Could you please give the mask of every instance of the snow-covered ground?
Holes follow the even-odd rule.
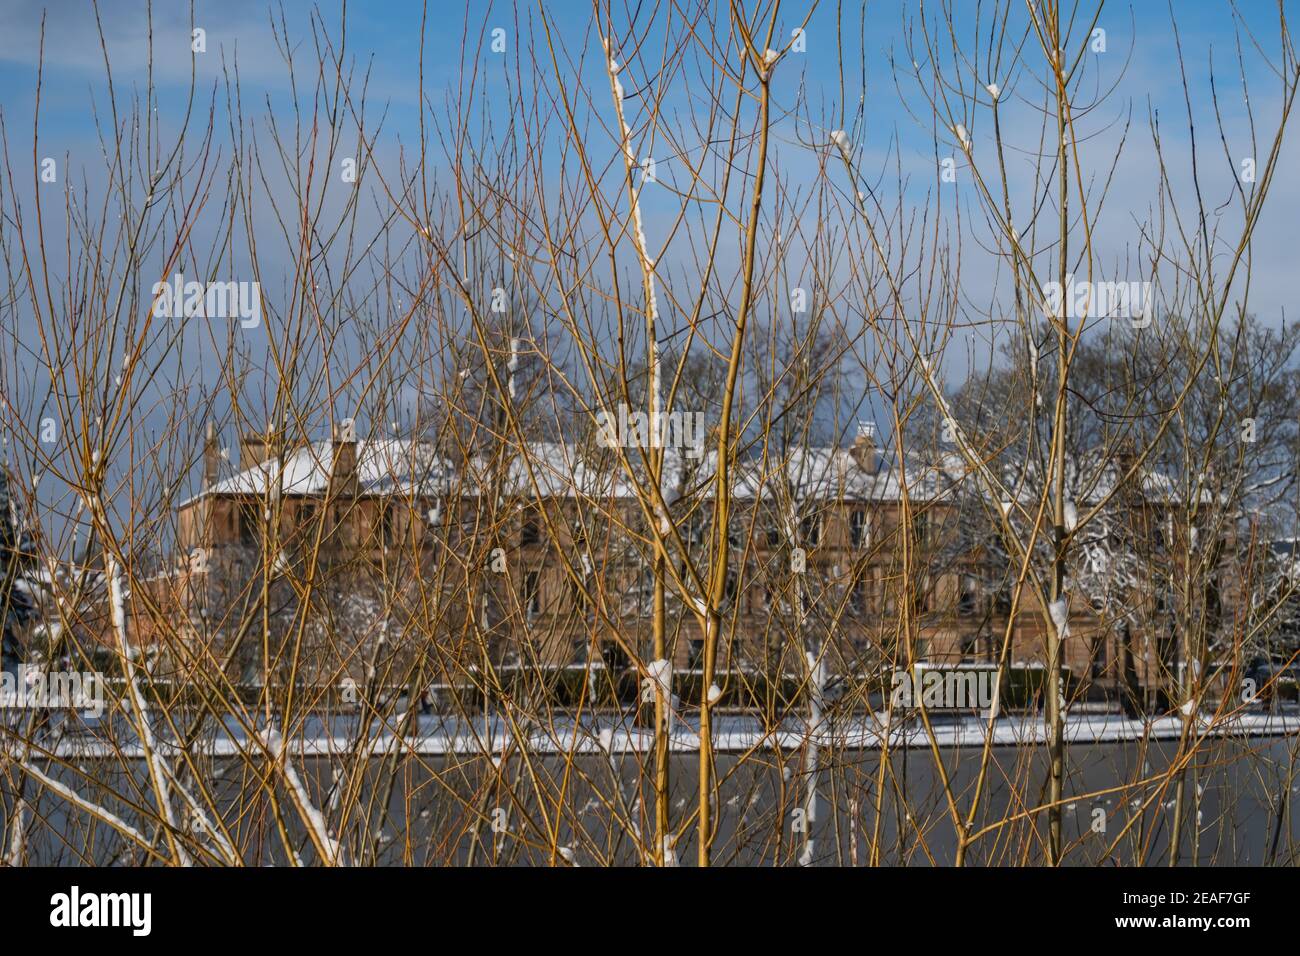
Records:
[[[358,749],[380,754],[399,749],[422,755],[502,753],[523,748],[536,753],[643,753],[652,749],[653,733],[613,716],[594,716],[578,723],[569,718],[557,718],[544,727],[512,727],[504,716],[481,717],[421,716],[418,731],[400,741],[391,733],[375,726],[359,738],[355,717],[308,718],[298,727],[283,728],[284,749],[305,756],[326,756]],[[1117,714],[1070,714],[1064,732],[1070,744],[1113,743],[1141,740],[1178,740],[1185,730],[1181,716],[1136,721]],[[803,723],[794,719],[774,728],[764,728],[756,718],[745,716],[715,717],[714,746],[720,752],[738,753],[756,750],[791,750],[803,747],[807,735]],[[95,733],[94,726],[64,725],[65,732],[46,742],[60,757],[131,759],[144,754],[127,725],[114,722]],[[1300,712],[1279,714],[1245,713],[1215,718],[1203,714],[1187,732],[1196,739],[1224,737],[1275,738],[1300,733]],[[864,715],[823,729],[815,735],[823,746],[839,749],[876,750],[886,744],[885,714]],[[941,747],[983,747],[990,732],[988,720],[972,717],[932,719],[935,742]],[[1022,746],[1046,743],[1046,731],[1041,715],[1001,715],[991,727],[994,746]],[[231,720],[223,731],[206,735],[197,749],[218,757],[262,751],[264,745]],[[889,747],[930,747],[930,740],[921,722],[913,720],[889,729]],[[696,727],[684,722],[675,727],[670,747],[676,752],[691,752],[700,748]],[[14,728],[13,719],[19,711],[0,709],[0,721]],[[21,743],[10,734],[0,748],[12,750]],[[157,744],[163,753],[173,749],[160,731]]]

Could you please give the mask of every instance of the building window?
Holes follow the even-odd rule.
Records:
[[[851,586],[850,591],[850,610],[852,614],[861,616],[866,612],[867,606],[867,593],[868,585],[866,581],[859,580],[854,582]]]
[[[239,544],[246,546],[255,546],[260,542],[259,515],[259,504],[255,503],[244,503],[240,505],[237,518],[238,526]]]
[[[601,645],[601,658],[608,670],[616,675],[630,667],[630,660],[625,650],[615,642],[606,642]]]
[[[923,547],[927,544],[929,537],[929,515],[924,512],[918,512],[913,514],[912,519],[912,523],[914,535],[914,539],[918,547]]]
[[[540,574],[536,571],[527,571],[524,576],[521,600],[526,619],[530,621],[536,618],[540,612]]]
[[[976,614],[978,609],[978,592],[974,579],[965,575],[961,580],[961,587],[958,600],[958,612],[960,616],[969,617]]]
[[[868,512],[864,509],[854,509],[851,514],[851,543],[854,548],[864,548],[870,545],[870,529]]]
[[[703,666],[704,646],[704,640],[692,639],[689,643],[689,651],[688,668],[693,669],[698,669]]]
[[[805,547],[817,547],[820,541],[822,520],[819,512],[803,517],[800,523],[800,532],[801,544]]]
[[[1098,635],[1093,642],[1090,665],[1090,674],[1094,679],[1103,677],[1109,665],[1108,656],[1108,639],[1103,635]]]
[[[929,580],[923,576],[919,576],[914,582],[913,608],[916,614],[923,614],[931,611],[931,589]]]
[[[589,595],[584,585],[580,582],[570,580],[571,603],[574,610],[577,614],[584,616],[588,613],[590,606],[590,600]]]
[[[521,529],[520,538],[520,546],[527,546],[539,544],[541,540],[540,524],[535,519],[529,519],[524,522]]]
[[[1217,625],[1222,615],[1223,606],[1218,576],[1216,573],[1209,578],[1206,588],[1206,613],[1208,621],[1213,625]]]

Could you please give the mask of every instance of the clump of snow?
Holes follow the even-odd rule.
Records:
[[[647,665],[648,679],[655,688],[667,698],[671,692],[671,679],[672,667],[671,662],[665,659],[658,659]]]
[[[662,838],[663,862],[664,867],[676,867],[678,864],[672,837],[666,833]]]
[[[1068,599],[1064,596],[1049,603],[1049,614],[1061,640],[1068,636],[1069,626]]]

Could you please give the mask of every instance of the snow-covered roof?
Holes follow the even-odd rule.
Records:
[[[866,469],[852,449],[833,445],[789,448],[783,455],[741,459],[733,468],[736,500],[780,499],[787,489],[796,500],[835,500],[889,502],[901,500],[905,473],[908,495],[914,501],[943,500],[969,476],[970,470],[960,455],[949,453],[932,462],[908,457],[900,470],[898,459],[882,455],[876,468]],[[523,497],[621,499],[636,497],[636,486],[646,487],[642,452],[630,449],[626,456],[639,476],[635,480],[607,453],[597,462],[570,442],[528,442],[525,455],[514,454],[506,461],[503,493]],[[495,462],[476,458],[458,470],[428,439],[362,439],[355,443],[358,494],[433,497],[450,494],[472,495],[489,481]],[[306,444],[286,454],[282,462],[274,458],[248,467],[206,489],[201,495],[319,495],[327,493],[337,445],[328,440]],[[1118,465],[1086,454],[1081,461],[1067,460],[1067,484],[1084,505],[1097,503],[1110,493],[1123,472]],[[668,500],[708,485],[717,471],[715,450],[693,460],[670,448],[665,451],[663,488]],[[1139,490],[1147,499],[1168,503],[1180,500],[1181,492],[1173,478],[1146,467],[1138,475]],[[1030,489],[1008,465],[1004,481],[1030,495]]]
[[[944,464],[936,466],[909,459],[901,470],[895,462],[886,461],[873,470],[865,469],[851,449],[832,446],[795,448],[780,460],[744,462],[735,493],[737,498],[754,499],[782,494],[782,483],[788,483],[789,493],[797,500],[822,499],[864,501],[896,501],[901,500],[905,475],[908,497],[920,501],[940,499],[949,493],[965,470],[953,472]]]
[[[1097,449],[1081,456],[1077,461],[1072,457],[1066,461],[1066,486],[1074,490],[1085,504],[1097,504],[1112,494],[1127,472],[1128,466],[1122,462],[1102,459],[1103,450]],[[1169,504],[1180,503],[1186,496],[1176,479],[1149,466],[1141,467],[1135,476],[1136,490],[1148,501]],[[1214,499],[1210,489],[1202,488],[1200,494],[1201,503],[1209,503]]]
[[[355,473],[360,494],[380,495],[433,495],[445,493],[453,472],[446,460],[439,457],[430,442],[406,439],[357,440]],[[310,443],[287,453],[282,460],[273,458],[253,465],[215,483],[201,494],[228,495],[260,495],[272,492],[289,495],[317,495],[326,493],[333,472],[336,443],[327,440]]]
[[[744,459],[735,466],[735,498],[743,501],[782,495],[784,481],[797,499],[839,499],[869,501],[898,501],[903,480],[897,467],[887,463],[871,471],[863,467],[850,449],[826,446],[792,449],[780,460]],[[471,495],[488,480],[493,464],[476,459],[459,471],[429,441],[418,439],[380,439],[356,441],[356,476],[358,494],[431,497],[452,493]],[[643,472],[635,482],[618,463],[608,459],[597,465],[572,444],[560,442],[530,442],[525,455],[513,455],[506,463],[505,494],[537,497],[633,498],[638,483],[646,487]],[[336,443],[319,440],[247,468],[214,484],[189,501],[208,495],[325,495],[335,466]],[[708,452],[699,459],[686,458],[673,449],[665,452],[663,488],[670,501],[689,489],[707,485],[716,473],[716,452]],[[948,493],[964,470],[909,462],[906,470],[909,493],[914,500],[932,500]],[[641,473],[642,454],[634,450],[627,454],[634,469]]]
[[[514,455],[508,461],[505,486],[506,494],[542,497],[594,497],[623,498],[635,496],[635,488],[620,466],[601,468],[586,459],[574,445],[560,442],[533,442],[528,444],[526,455]],[[631,457],[635,464],[637,456]]]

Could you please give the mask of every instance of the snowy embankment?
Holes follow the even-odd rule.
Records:
[[[567,719],[557,719],[548,726],[517,735],[502,717],[450,717],[422,716],[418,732],[401,739],[390,733],[372,733],[359,741],[352,718],[309,718],[301,726],[284,730],[283,747],[293,755],[323,757],[361,751],[384,755],[396,749],[424,756],[483,753],[496,754],[522,749],[535,753],[633,754],[649,752],[653,746],[653,732],[612,716],[590,718],[579,724]],[[1179,740],[1185,733],[1182,717],[1165,717],[1143,721],[1118,715],[1078,714],[1066,718],[1065,733],[1069,744],[1118,743],[1141,740]],[[715,720],[714,750],[733,753],[761,750],[796,750],[807,741],[803,723],[796,721],[768,730],[752,717],[728,716]],[[116,725],[61,734],[52,749],[59,758],[122,760],[145,757],[145,749],[126,726]],[[1274,738],[1300,733],[1300,713],[1274,714],[1244,713],[1214,719],[1203,715],[1189,733],[1195,738]],[[821,746],[835,749],[876,750],[885,745],[884,713],[843,720],[815,735]],[[994,746],[1027,746],[1046,742],[1046,731],[1040,715],[1003,715],[994,722],[991,731]],[[981,747],[991,730],[986,719],[974,717],[932,719],[932,728],[939,747]],[[263,752],[261,743],[234,726],[205,737],[193,750],[216,757],[246,755],[256,758]],[[897,723],[888,732],[888,747],[930,747],[930,740],[919,720]],[[689,722],[678,722],[670,742],[674,752],[690,752],[699,749],[699,737]],[[0,724],[8,723],[0,751],[11,750],[19,744],[1,709]],[[154,745],[165,755],[176,748],[160,733]]]

